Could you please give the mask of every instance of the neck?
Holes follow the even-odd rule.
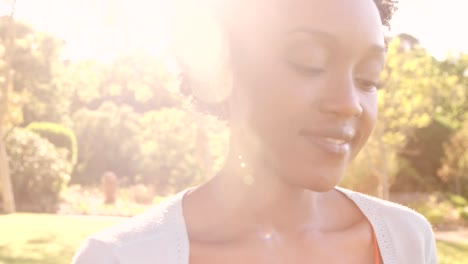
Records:
[[[248,154],[258,154],[255,149],[247,151],[240,149],[241,145],[231,141],[231,150],[224,167],[217,176],[212,179],[205,187],[209,189],[214,201],[222,201],[217,206],[226,219],[234,219],[239,230],[265,229],[285,233],[294,232],[305,227],[318,228],[324,224],[323,213],[319,213],[324,206],[324,201],[328,193],[317,193],[289,184],[284,180],[288,175],[279,175],[276,169],[269,166],[256,155]]]

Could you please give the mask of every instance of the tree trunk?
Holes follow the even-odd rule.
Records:
[[[377,190],[374,190],[374,193],[371,194],[375,195],[380,195],[381,193],[381,183],[380,185],[381,178],[380,174],[381,174],[375,163],[375,160],[373,159],[371,154],[369,148],[364,148],[364,152],[365,158],[368,162],[367,163],[369,169],[372,175],[377,177],[379,181],[379,185],[377,186]]]
[[[388,160],[386,148],[385,144],[382,139],[383,135],[383,133],[381,133],[378,137],[378,142],[381,160],[380,179],[381,194],[381,198],[387,200],[389,199],[389,187],[388,166]]]
[[[386,150],[384,145],[385,144],[381,142],[380,145],[382,156],[382,169],[381,174],[382,180],[381,178],[382,190],[382,199],[388,200],[389,198],[389,183],[388,170],[387,159]]]
[[[5,143],[3,139],[3,132],[0,126],[0,176],[2,189],[3,209],[4,213],[13,213],[16,211],[14,198],[11,181],[11,177],[9,167],[8,160]]]
[[[14,14],[16,1],[14,0],[11,5],[12,9],[5,33],[5,81],[0,99],[0,179],[2,188],[3,210],[7,213],[13,213],[16,211],[13,191],[11,182],[11,178],[4,139],[3,131],[5,124],[6,116],[8,112],[9,93],[12,89],[13,75],[11,68],[11,62],[14,55],[14,48],[13,41],[15,33],[14,31],[13,16]]]
[[[455,175],[455,192],[457,195],[461,195],[461,185],[460,181],[461,183],[460,178],[461,178],[460,175]]]

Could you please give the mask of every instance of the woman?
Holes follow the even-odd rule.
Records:
[[[207,183],[181,192],[145,214],[91,237],[76,254],[73,263],[149,263],[172,264],[223,263],[325,263],[371,264],[437,263],[435,243],[431,227],[424,217],[404,207],[348,190],[336,187],[349,163],[366,142],[376,122],[378,81],[385,62],[385,44],[382,24],[386,25],[394,9],[392,1],[376,0],[253,0],[248,2],[235,1],[221,19],[229,44],[229,72],[232,76],[231,89],[226,104],[231,134],[229,155],[223,169]]]

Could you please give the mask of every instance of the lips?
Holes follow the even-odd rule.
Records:
[[[299,134],[303,137],[311,144],[315,147],[329,154],[340,155],[344,155],[350,152],[351,147],[351,143],[355,137],[357,131],[351,127],[347,126],[345,127],[338,127],[326,129],[316,130],[318,129],[301,130]]]
[[[325,139],[328,143],[332,144],[341,145],[347,143],[347,141],[342,139],[333,138],[329,137],[325,137]]]

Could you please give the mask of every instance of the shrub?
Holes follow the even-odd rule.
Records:
[[[431,195],[424,201],[420,201],[409,204],[409,207],[414,209],[425,216],[429,221],[433,225],[439,228],[450,228],[457,227],[464,223],[468,218],[466,218],[468,215],[468,207],[455,207],[452,202],[448,199],[442,198],[446,196],[438,196]]]
[[[368,194],[376,196],[380,195],[379,184],[379,176],[371,168],[368,164],[368,160],[366,156],[367,153],[363,151],[355,158],[346,171],[346,173],[343,179],[340,183],[340,186],[351,189]]]
[[[432,208],[428,210],[421,213],[425,214],[424,215],[432,225],[439,225],[443,223],[444,223],[444,213],[441,209],[437,208]]]
[[[444,155],[442,158],[441,166],[438,171],[438,175],[443,181],[448,183],[452,187],[452,191],[467,198],[468,198],[468,193],[464,193],[464,186],[468,180],[468,176],[466,173],[468,170],[468,119],[461,129],[456,132],[444,146]]]
[[[131,193],[134,202],[138,204],[150,204],[152,203],[155,196],[154,191],[154,190],[151,186],[147,186],[142,184],[138,184],[133,186],[129,189]]]
[[[447,141],[453,132],[452,128],[435,119],[429,125],[415,130],[413,135],[409,137],[406,146],[399,152],[400,160],[400,168],[391,190],[406,191],[420,191],[424,192],[443,191],[446,187],[437,175],[437,171],[441,164],[441,158],[443,155],[443,143]]]
[[[455,195],[451,194],[453,195],[449,195],[449,199],[452,204],[457,207],[464,207],[468,205],[468,204],[467,200],[463,197],[459,195]]]
[[[178,190],[202,183],[207,177],[206,170],[211,164],[208,163],[209,158],[206,136],[197,125],[189,112],[174,108],[164,108],[157,111],[150,111],[145,113],[141,121],[142,128],[139,146],[141,155],[140,164],[140,170],[142,177],[141,183],[155,186],[155,190],[158,195],[165,195]]]
[[[69,177],[68,173],[70,166],[63,154],[56,149],[50,142],[42,138],[38,135],[28,130],[16,128],[9,133],[6,138],[6,147],[9,158],[9,164],[11,171],[13,189],[18,209],[22,211],[32,211],[51,212],[56,210],[59,200],[61,190],[68,181]]]
[[[45,122],[35,122],[28,125],[27,129],[36,133],[40,135],[41,137],[46,139],[56,147],[66,149],[68,152],[67,157],[72,166],[75,166],[77,159],[77,140],[74,132],[70,129],[58,124]]]
[[[468,222],[468,206],[463,207],[465,208],[460,208],[459,212],[460,214],[460,216],[463,220]]]
[[[117,105],[111,102],[104,102],[98,109],[94,110],[83,108],[74,113],[73,117],[74,127],[78,140],[79,147],[78,162],[72,176],[72,182],[80,184],[97,186],[100,182],[100,176],[107,171],[112,171],[119,176],[119,182],[129,181],[131,184],[140,158],[139,146],[137,141],[137,137],[140,129],[139,122],[139,114],[134,111],[130,106],[124,105]]]

